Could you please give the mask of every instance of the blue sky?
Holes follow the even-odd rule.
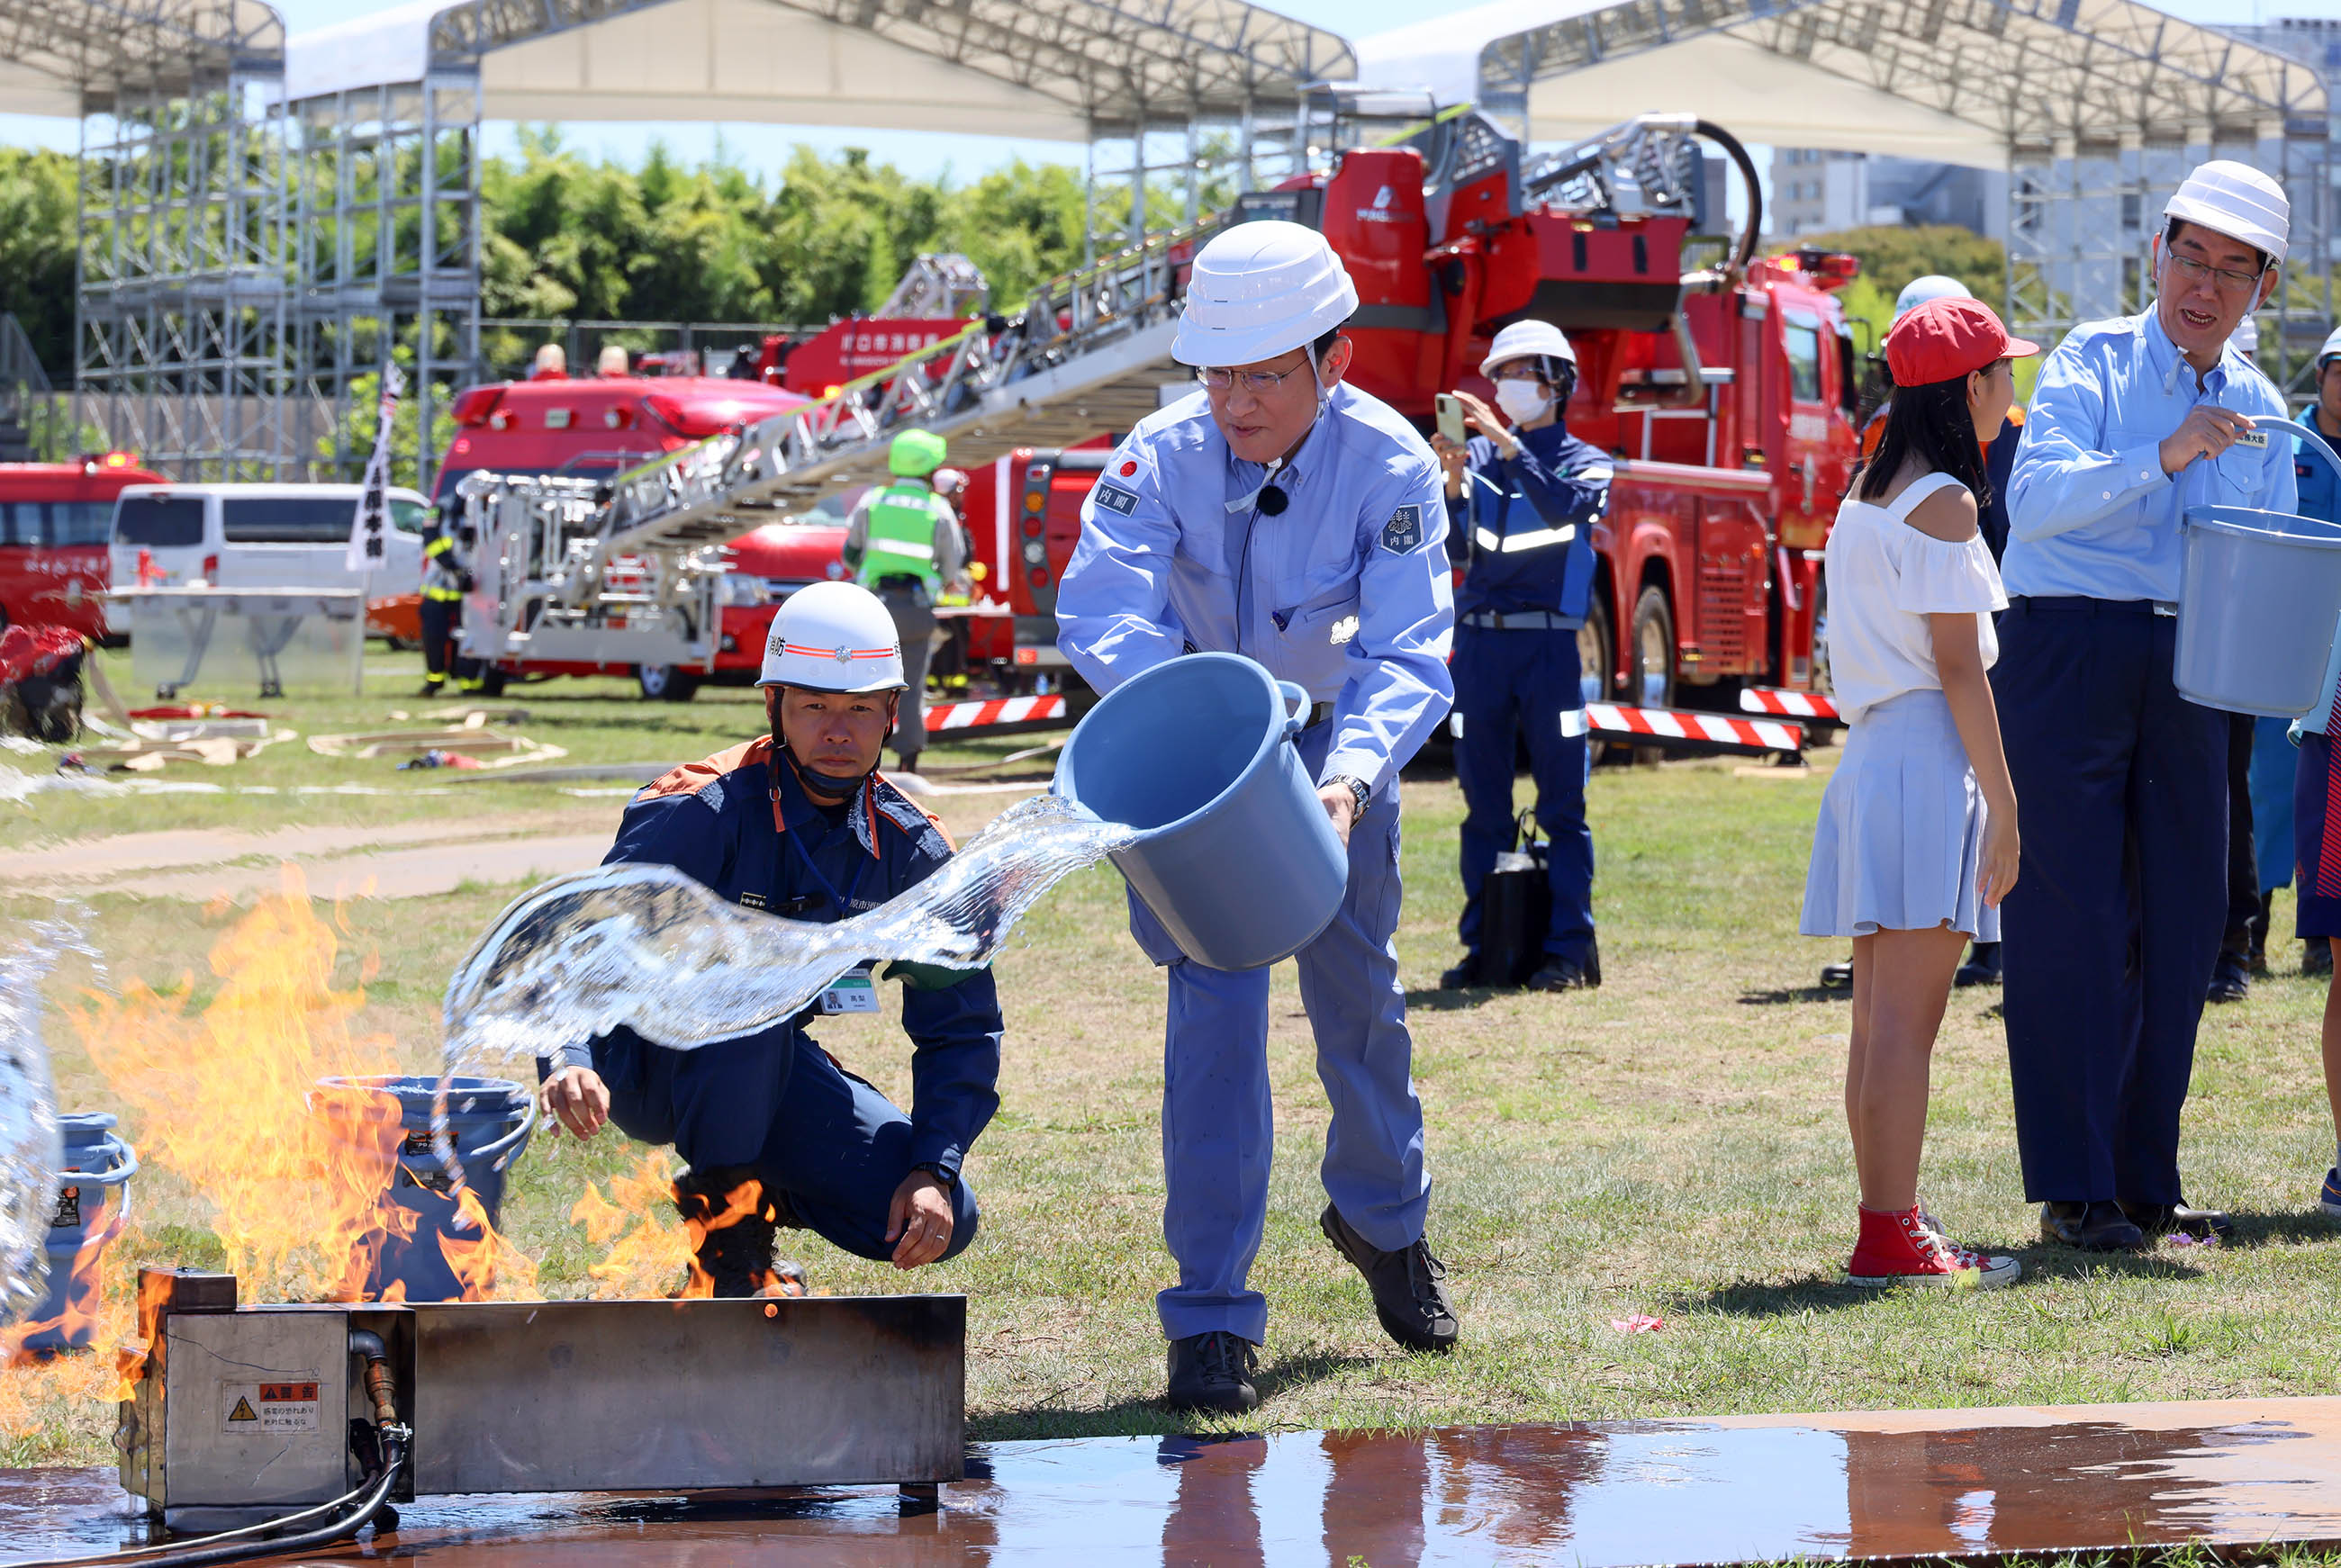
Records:
[[[1081,163],[1081,149],[1073,144],[896,132],[740,124],[573,123],[563,127],[572,146],[634,163],[653,140],[662,141],[686,159],[696,161],[712,151],[719,136],[732,155],[759,169],[776,169],[792,145],[802,142],[824,150],[857,145],[921,178],[944,174],[968,180],[1020,155],[1029,162]],[[1272,8],[1355,38],[1478,4],[1478,0],[1267,0]],[[2213,23],[2245,23],[2283,16],[2341,16],[2341,0],[2164,0],[2161,8],[2191,20]],[[273,0],[293,32],[327,25],[385,8],[388,0]],[[77,144],[77,127],[73,122],[0,114],[0,144],[44,145],[70,150]],[[489,152],[509,153],[516,143],[511,124],[491,123],[485,141]]]

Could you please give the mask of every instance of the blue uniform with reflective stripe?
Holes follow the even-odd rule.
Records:
[[[892,1255],[884,1236],[892,1193],[912,1167],[931,1164],[954,1174],[995,1110],[1003,1024],[988,968],[945,985],[938,974],[905,982],[901,1022],[913,1047],[911,1112],[906,1116],[867,1082],[842,1070],[806,1032],[802,1017],[742,1038],[683,1052],[653,1046],[625,1027],[565,1049],[556,1066],[591,1065],[611,1089],[613,1121],[632,1138],[673,1146],[693,1170],[751,1166],[768,1187],[786,1194],[798,1218],[840,1247],[878,1260]],[[829,922],[874,908],[927,878],[952,854],[949,842],[927,815],[875,776],[834,823],[804,796],[792,767],[762,738],[664,775],[631,800],[605,864],[643,861],[673,865],[732,902],[802,920]],[[952,1255],[973,1240],[978,1207],[964,1179],[956,1184]]]
[[[1542,942],[1546,954],[1588,970],[1594,965],[1593,842],[1584,810],[1588,746],[1582,719],[1584,691],[1576,629],[1583,624],[1594,574],[1591,528],[1607,509],[1612,470],[1609,454],[1555,424],[1515,432],[1521,451],[1507,461],[1486,436],[1472,438],[1453,553],[1469,565],[1457,596],[1454,720],[1457,771],[1468,809],[1459,838],[1464,901],[1458,934],[1469,953],[1482,947],[1483,885],[1499,853],[1514,846],[1513,782],[1517,743],[1523,736],[1536,790],[1535,820],[1548,840],[1550,915]],[[1488,617],[1549,615],[1551,625],[1494,625]]]
[[[2009,531],[2001,568],[2012,604],[2000,621],[2001,655],[1990,676],[2023,826],[2023,874],[2003,905],[2005,1023],[2026,1196],[2033,1201],[2180,1202],[2177,1139],[2199,1018],[2227,909],[2227,717],[2184,700],[2173,681],[2177,619],[2159,610],[2178,597],[2181,511],[2204,503],[2294,511],[2291,441],[2276,434],[2165,475],[2157,449],[2199,402],[2256,416],[2282,416],[2283,399],[2231,346],[2198,378],[2152,312],[2077,327],[2044,362],[2010,480]]]
[[[1330,718],[1303,731],[1301,755],[1320,780],[1342,774],[1365,780],[1373,796],[1351,831],[1347,895],[1330,927],[1296,958],[1332,1115],[1320,1176],[1340,1214],[1377,1249],[1402,1248],[1422,1236],[1429,1189],[1393,936],[1400,910],[1398,771],[1444,715],[1452,692],[1447,664],[1453,614],[1439,470],[1423,438],[1382,402],[1339,385],[1290,463],[1272,476],[1290,505],[1273,517],[1256,506],[1268,470],[1231,454],[1200,392],[1149,416],[1116,448],[1083,508],[1081,538],[1060,587],[1060,649],[1100,691],[1190,650],[1241,652],[1334,707]],[[1245,1283],[1264,1229],[1272,1136],[1266,1051],[1269,971],[1218,971],[1187,959],[1133,897],[1132,928],[1142,948],[1168,971],[1165,1101],[1166,1241],[1179,1265],[1180,1284],[1157,1300],[1162,1325],[1172,1339],[1219,1330],[1264,1339],[1266,1299]]]

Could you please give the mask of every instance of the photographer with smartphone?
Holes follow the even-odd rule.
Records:
[[[1562,417],[1577,380],[1577,358],[1563,332],[1548,323],[1523,320],[1499,332],[1480,370],[1495,387],[1498,412],[1469,393],[1441,394],[1435,448],[1445,468],[1450,556],[1467,574],[1457,592],[1451,729],[1467,813],[1460,833],[1460,868],[1466,903],[1459,928],[1467,956],[1441,977],[1442,989],[1519,983],[1518,975],[1485,973],[1485,884],[1499,854],[1514,846],[1513,779],[1517,740],[1523,734],[1537,793],[1534,819],[1547,839],[1550,911],[1540,960],[1525,981],[1533,990],[1561,991],[1599,986],[1601,975],[1592,913],[1593,843],[1584,811],[1588,756],[1579,640],[1594,576],[1591,528],[1607,507],[1612,468],[1607,452],[1569,434]]]

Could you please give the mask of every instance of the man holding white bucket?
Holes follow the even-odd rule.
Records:
[[[2012,474],[2001,659],[1991,674],[2015,789],[2026,816],[2023,876],[2003,907],[2005,1017],[2027,1199],[2042,1203],[2043,1238],[2093,1250],[2137,1250],[2175,1228],[2201,1237],[2225,1233],[2226,1216],[2185,1205],[2177,1158],[2180,1116],[2226,905],[2226,718],[2181,698],[2173,681],[2183,513],[2189,506],[2221,505],[2296,511],[2290,443],[2252,430],[2254,417],[2284,417],[2283,398],[2228,342],[2239,322],[2275,289],[2288,240],[2289,203],[2273,179],[2240,163],[2216,161],[2196,169],[2169,201],[2152,253],[2157,299],[2144,314],[2077,326],[2044,362]]]
[[[1359,303],[1343,264],[1317,232],[1287,222],[1252,221],[1221,233],[1197,253],[1172,355],[1199,370],[1200,390],[1142,421],[1113,453],[1082,510],[1082,537],[1060,586],[1060,649],[1101,692],[1189,650],[1239,652],[1306,690],[1314,705],[1299,744],[1350,856],[1346,896],[1330,926],[1296,958],[1331,1111],[1321,1175],[1330,1199],[1320,1226],[1367,1280],[1383,1329],[1408,1349],[1442,1352],[1454,1345],[1458,1324],[1424,1235],[1430,1186],[1393,938],[1400,910],[1398,772],[1448,710],[1453,693],[1446,665],[1453,622],[1440,469],[1424,440],[1389,406],[1342,383],[1352,349],[1340,330]],[[1220,971],[1189,958],[1133,897],[1132,934],[1169,977],[1164,1101],[1165,1238],[1180,1267],[1179,1285],[1159,1295],[1173,1406],[1239,1412],[1255,1407],[1254,1348],[1265,1339],[1266,1299],[1246,1282],[1263,1235],[1273,1137],[1267,1045],[1269,970]]]

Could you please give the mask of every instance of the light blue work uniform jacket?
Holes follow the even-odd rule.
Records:
[[[1446,713],[1453,695],[1447,666],[1454,610],[1441,471],[1423,438],[1386,403],[1339,384],[1292,461],[1271,477],[1290,503],[1280,516],[1264,515],[1256,504],[1269,468],[1234,458],[1199,391],[1142,420],[1115,450],[1082,508],[1081,541],[1062,578],[1058,603],[1059,648],[1101,693],[1185,650],[1240,652],[1334,707],[1335,728],[1319,780],[1350,775],[1381,793]]]
[[[2256,445],[2235,444],[2216,460],[2197,460],[2175,477],[2163,473],[2157,448],[2198,402],[2213,403],[2256,418],[2286,416],[2286,404],[2274,385],[2229,345],[2200,382],[2150,310],[2142,315],[2086,323],[2075,328],[2045,361],[2030,403],[2009,486],[2009,537],[2000,568],[2008,596],[2066,596],[2176,603],[2180,588],[2180,517],[2188,506],[2220,505],[2296,511],[2292,440],[2285,432],[2266,433]]]

